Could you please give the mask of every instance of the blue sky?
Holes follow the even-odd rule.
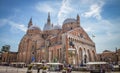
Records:
[[[28,0],[0,0],[0,49],[3,45],[7,44],[11,45],[11,51],[17,51],[18,49],[18,45],[23,36],[25,35],[27,28],[28,23],[31,17],[32,17],[33,21],[33,23],[41,28],[42,31],[43,27],[47,20],[47,15],[49,11],[51,15],[51,20],[54,25],[58,25],[56,24],[62,25],[63,21],[67,18],[76,18],[76,15],[79,14],[80,16],[81,25],[96,44],[96,50],[98,54],[106,49],[113,51],[115,51],[115,47],[120,48],[120,6],[120,0]],[[91,35],[95,35],[95,37],[93,39]]]

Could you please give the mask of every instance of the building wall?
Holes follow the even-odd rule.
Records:
[[[98,61],[103,61],[112,62],[114,64],[118,64],[116,63],[120,64],[120,50],[115,51],[117,52],[108,51],[110,50],[106,50],[104,51],[102,52],[104,53],[97,54],[98,58]]]
[[[115,55],[118,56],[118,64],[120,64],[120,49],[118,49],[117,52],[119,54]]]
[[[49,47],[49,62],[61,62],[61,52],[62,54],[61,49],[62,48],[61,45],[57,45]]]
[[[46,62],[59,62],[66,63],[77,64],[75,65],[81,64],[81,62],[85,63],[84,59],[87,62],[92,61],[96,61],[96,51],[95,44],[89,37],[82,27],[81,28],[80,23],[79,16],[77,16],[77,21],[75,18],[73,23],[72,21],[63,24],[62,29],[54,29],[41,31],[38,27],[31,28],[33,27],[32,24],[29,27],[27,33],[23,37],[19,45],[18,57],[18,61],[27,63],[27,64],[32,62],[32,57],[34,57],[36,62],[41,62],[42,60],[46,60]],[[72,53],[69,50],[69,48],[74,48],[75,50],[73,55],[72,57]],[[74,44],[74,46],[70,46],[70,44],[68,44],[72,41]],[[65,20],[68,21],[68,19]]]
[[[17,60],[17,52],[6,52],[2,53],[2,62],[11,63],[12,62],[16,62]]]
[[[85,63],[85,56],[86,58],[86,62],[95,61],[96,61],[97,57],[95,48],[94,43],[84,39],[81,40],[81,38],[76,38],[78,37],[69,33],[67,33],[63,35],[63,40],[64,38],[63,43],[65,39],[66,43],[64,43],[63,46],[65,44],[66,46],[65,45],[66,50],[63,51],[67,51],[66,52],[65,56],[66,54],[66,60],[67,58],[66,62],[68,63],[75,64],[77,65],[83,63],[81,62]],[[70,44],[71,41],[74,45],[73,46],[71,45]],[[74,50],[69,50],[69,49],[73,49]],[[72,31],[75,32],[77,31]]]

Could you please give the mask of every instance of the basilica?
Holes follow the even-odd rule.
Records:
[[[80,16],[78,15],[77,14],[76,18],[68,18],[63,21],[62,26],[58,25],[55,25],[51,24],[51,22],[50,13],[48,13],[47,21],[44,26],[43,30],[37,26],[32,23],[32,17],[30,20],[28,24],[28,28],[26,33],[22,38],[19,44],[18,52],[17,57],[17,61],[22,62],[26,62],[24,63],[28,64],[32,62],[57,62],[76,65],[84,64],[91,61],[96,61],[97,59],[95,43],[94,43],[85,31],[81,26],[80,21]]]

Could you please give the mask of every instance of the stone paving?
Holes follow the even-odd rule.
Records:
[[[27,72],[27,68],[18,68],[5,66],[0,66],[0,73],[26,73]],[[91,72],[86,72],[76,71],[72,71],[72,73],[89,73]],[[32,70],[32,73],[37,73],[37,70]],[[105,72],[108,73],[120,73],[120,72]],[[62,73],[60,72],[47,72],[50,73]],[[40,73],[42,73],[41,70]]]

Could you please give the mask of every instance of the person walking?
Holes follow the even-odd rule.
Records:
[[[41,66],[39,65],[37,65],[37,73],[39,73],[41,68]]]

